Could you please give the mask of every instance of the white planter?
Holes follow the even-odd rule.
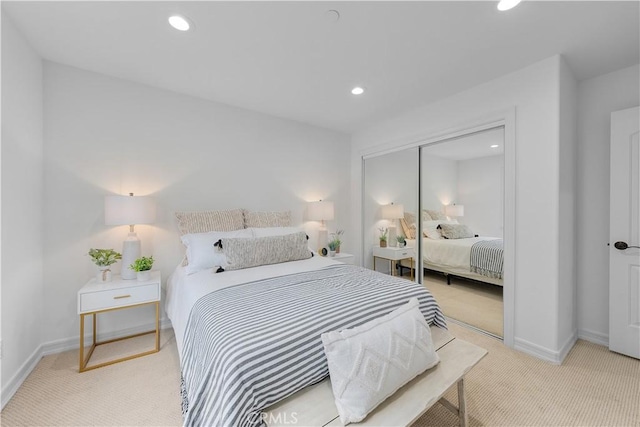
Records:
[[[139,281],[145,281],[150,280],[151,276],[151,271],[149,270],[145,270],[147,271],[141,271],[136,273],[137,279]]]
[[[110,282],[112,279],[112,273],[110,269],[110,267],[98,267],[98,270],[96,275],[96,279],[99,283],[103,283]]]
[[[335,257],[336,251],[331,251],[330,249],[329,254],[330,257]]]

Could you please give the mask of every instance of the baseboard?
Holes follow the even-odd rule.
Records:
[[[21,366],[13,377],[8,382],[1,392],[1,407],[3,409],[17,391],[24,381],[38,364],[42,357],[42,346],[40,344]]]
[[[515,349],[531,355],[554,364],[560,365],[577,340],[577,332],[574,332],[565,342],[561,349],[557,351],[546,348],[519,338],[515,338]]]
[[[48,355],[55,354],[79,348],[79,336],[56,340],[41,344],[28,358],[23,364],[18,371],[1,391],[1,406],[2,410],[36,366],[42,357]],[[103,334],[99,335],[101,340],[109,340],[120,336],[136,334],[155,329],[155,323],[143,325],[135,327]],[[160,320],[160,329],[167,329],[172,327],[170,320],[166,318]],[[91,336],[87,335],[84,341],[90,342]]]
[[[588,330],[582,329],[578,331],[578,338],[597,344],[607,347],[609,346],[609,338],[608,334],[605,334]]]

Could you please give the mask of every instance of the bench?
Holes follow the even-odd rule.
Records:
[[[460,426],[465,427],[469,424],[464,391],[464,376],[487,354],[486,350],[468,342],[456,338],[443,329],[431,326],[431,331],[434,344],[440,359],[440,363],[412,380],[381,404],[361,422],[351,425],[358,426],[409,426],[437,402],[458,416]],[[298,425],[303,426],[342,426],[336,409],[329,377],[322,382],[306,388],[284,400],[266,409],[263,414],[263,418],[269,427]],[[446,391],[457,383],[458,407],[443,398]]]

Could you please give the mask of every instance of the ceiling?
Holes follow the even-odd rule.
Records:
[[[240,2],[88,1],[2,2],[3,7],[36,50],[48,60],[202,98],[341,131],[352,132],[413,107],[440,99],[561,53],[580,81],[640,62],[639,2],[579,1],[525,1],[507,13],[496,11],[496,1],[350,2]],[[166,24],[169,14],[183,14],[195,23],[195,30],[183,34]],[[362,96],[352,96],[349,90],[358,84],[367,90]],[[336,23],[326,15],[329,9],[338,9],[341,18]]]
[[[504,154],[504,127],[498,127],[459,137],[428,145],[422,148],[422,152],[429,155],[451,160],[460,161]],[[491,145],[498,145],[493,149]]]

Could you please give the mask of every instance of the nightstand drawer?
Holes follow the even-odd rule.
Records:
[[[155,301],[160,299],[159,290],[159,285],[155,283],[146,285],[128,287],[124,288],[85,293],[80,295],[80,313],[96,311],[148,302]]]

